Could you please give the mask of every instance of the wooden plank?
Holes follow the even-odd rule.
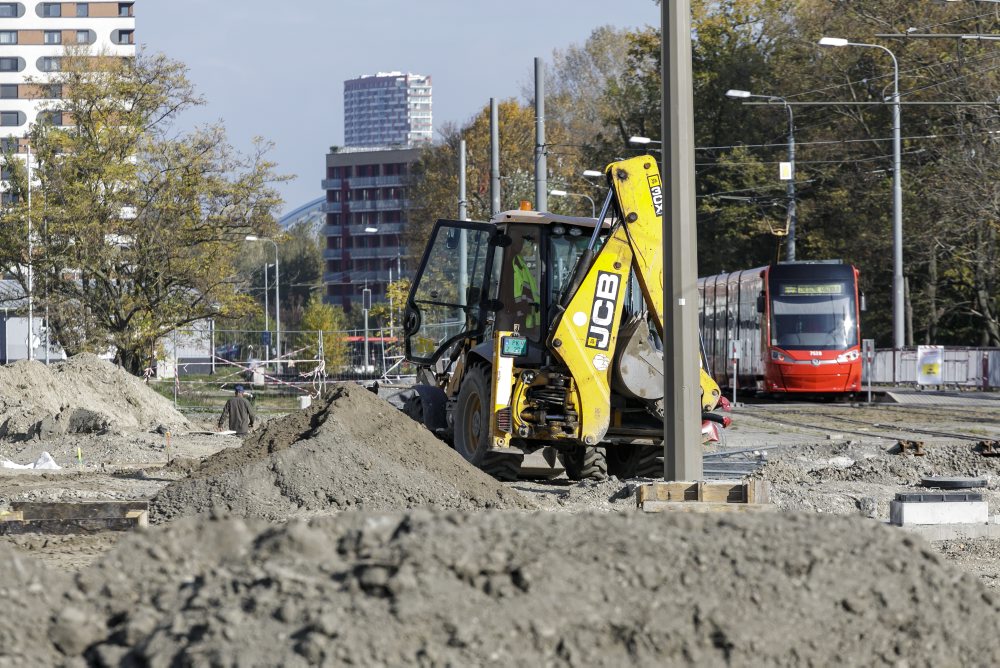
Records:
[[[77,503],[55,502],[14,502],[10,504],[12,511],[20,513],[23,520],[56,520],[81,519],[126,518],[130,512],[144,511],[148,510],[148,503],[144,501],[126,501],[124,502],[83,502]]]
[[[673,512],[696,513],[733,512],[742,513],[776,512],[777,506],[770,504],[695,502],[669,502],[650,500],[642,504],[641,509],[645,512]]]
[[[87,534],[111,531],[129,531],[141,526],[139,517],[118,517],[114,518],[83,519],[79,518],[69,519],[42,519],[0,522],[0,535],[35,534],[50,534],[55,535],[78,534]]]
[[[670,502],[690,502],[744,504],[755,502],[767,502],[766,485],[763,481],[740,482],[724,481],[702,481],[700,482],[664,482],[648,483],[640,486],[637,492],[637,502],[640,506],[647,501]]]

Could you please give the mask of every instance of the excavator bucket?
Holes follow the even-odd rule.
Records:
[[[616,391],[631,398],[652,401],[663,399],[663,352],[655,346],[648,324],[647,314],[644,312],[633,315],[620,329],[617,357],[613,371],[613,386]]]

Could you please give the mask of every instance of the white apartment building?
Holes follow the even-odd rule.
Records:
[[[31,125],[37,120],[40,107],[61,96],[61,91],[54,87],[43,85],[48,75],[60,70],[60,61],[69,46],[86,46],[95,54],[130,57],[135,55],[135,33],[134,1],[50,2],[30,1],[24,2],[0,2],[0,145],[10,149],[15,141],[21,152],[26,149],[20,140],[27,134]]]
[[[432,112],[432,84],[430,76],[397,72],[380,72],[374,75],[364,75],[344,82],[344,142],[346,147],[413,147],[433,140]]]

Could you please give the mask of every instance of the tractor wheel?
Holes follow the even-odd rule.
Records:
[[[637,476],[642,453],[641,446],[631,445],[613,445],[607,448],[606,458],[607,460],[607,470],[609,474],[621,479],[633,478]]]
[[[562,456],[567,475],[571,480],[605,480],[608,476],[608,465],[605,447],[579,446],[574,446],[563,452]]]
[[[456,402],[454,416],[454,436],[453,443],[455,450],[469,462],[500,480],[516,480],[523,455],[519,452],[509,454],[491,450],[490,434],[491,396],[487,371],[481,366],[473,366],[465,374]]]

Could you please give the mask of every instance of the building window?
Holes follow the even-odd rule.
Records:
[[[0,45],[12,45],[18,43],[16,31],[0,31]]]
[[[19,148],[19,140],[15,137],[5,137],[0,139],[0,151],[6,153],[17,152]]]
[[[62,84],[50,84],[43,87],[43,91],[44,97],[51,99],[62,99]]]
[[[55,126],[61,126],[63,123],[63,115],[61,111],[45,111],[38,114],[38,120],[44,123],[48,123]]]
[[[118,3],[118,17],[133,17],[133,3],[128,2],[126,3]]]
[[[19,58],[4,57],[0,59],[0,72],[15,72],[19,71]]]
[[[18,15],[17,3],[0,3],[0,18],[16,18]]]
[[[18,99],[18,88],[17,84],[2,84],[0,87],[0,99]]]
[[[62,43],[62,35],[61,31],[44,31],[44,44],[49,45],[56,45]]]
[[[125,45],[133,44],[133,39],[134,31],[130,30],[119,30],[117,36],[117,43]]]
[[[5,112],[0,112],[0,126],[7,127],[15,127],[19,125],[19,113],[15,111],[13,112],[3,111]]]
[[[3,192],[0,196],[0,201],[4,205],[12,205],[17,203],[18,201],[17,195],[15,193],[7,192]]]
[[[90,40],[90,30],[77,30],[75,39],[77,44],[89,44]]]
[[[38,70],[45,72],[51,72],[60,71],[61,67],[60,62],[60,58],[56,57],[43,57],[38,59]]]
[[[42,3],[42,16],[52,18],[61,17],[61,3]]]
[[[81,18],[89,16],[89,3],[76,3],[76,16]]]

